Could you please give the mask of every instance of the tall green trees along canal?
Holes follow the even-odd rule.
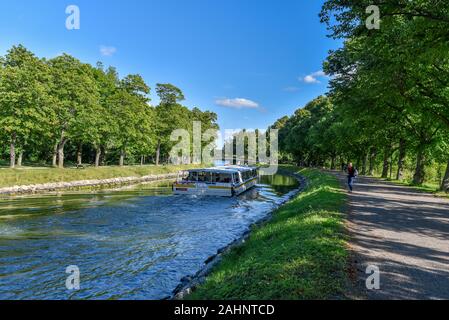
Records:
[[[180,89],[171,84],[156,84],[156,92],[161,102],[156,106],[150,105],[150,88],[139,74],[133,74],[120,78],[116,69],[112,67],[105,68],[100,62],[95,66],[83,63],[71,56],[66,54],[50,59],[41,59],[21,45],[11,48],[5,56],[0,58],[0,162],[9,163],[10,167],[21,166],[24,160],[30,163],[50,164],[62,168],[67,157],[72,163],[91,163],[97,166],[105,164],[145,163],[150,161],[156,164],[167,161],[168,154],[174,143],[170,141],[170,134],[175,129],[185,129],[192,132],[192,121],[201,121],[203,133],[209,129],[218,129],[216,113],[195,108],[191,110],[180,104],[185,98]]]
[[[330,91],[328,95],[319,97],[291,115],[280,119],[271,127],[280,129],[280,146],[284,160],[303,165],[327,166],[335,168],[343,162],[354,161],[362,174],[377,175],[387,178],[409,181],[416,185],[430,183],[449,192],[449,41],[449,2],[428,0],[420,1],[386,1],[377,4],[381,13],[380,29],[367,29],[365,22],[369,16],[366,12],[367,7],[375,3],[371,1],[355,1],[327,0],[322,8],[321,19],[328,27],[330,36],[344,41],[340,49],[331,51],[323,65],[324,70],[330,77]]]

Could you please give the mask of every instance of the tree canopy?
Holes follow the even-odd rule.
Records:
[[[372,174],[377,170],[385,178],[392,176],[392,167],[396,168],[395,177],[402,180],[409,170],[413,184],[422,184],[427,180],[439,181],[443,190],[449,190],[449,155],[447,146],[449,142],[449,41],[449,5],[448,1],[426,0],[351,1],[329,0],[324,4],[320,17],[330,31],[329,37],[344,39],[343,47],[330,52],[323,66],[324,71],[331,77],[329,94],[325,97],[319,97],[287,119],[283,118],[272,126],[281,128],[280,139],[281,149],[287,159],[306,165],[324,165],[328,162],[335,169],[337,156],[341,162],[355,161],[363,173]],[[371,5],[378,5],[381,15],[380,30],[366,28],[367,9]],[[446,165],[447,171],[440,170]]]
[[[133,74],[121,78],[114,67],[105,68],[100,62],[95,66],[82,62],[72,56],[64,54],[49,60],[36,57],[32,52],[21,45],[12,47],[4,57],[0,57],[0,125],[3,129],[0,133],[0,141],[4,147],[2,153],[7,150],[11,167],[20,166],[24,156],[31,162],[41,163],[50,162],[55,166],[63,167],[66,158],[81,165],[83,156],[96,166],[113,163],[121,165],[152,160],[158,165],[161,159],[168,162],[170,149],[173,144],[169,138],[172,130],[181,129],[192,131],[193,121],[200,121],[204,130],[211,128],[218,129],[216,113],[208,111],[203,112],[198,108],[190,109],[180,104],[185,98],[182,90],[171,84],[157,84],[156,90],[161,102],[156,106],[151,105],[150,88],[141,75]]]

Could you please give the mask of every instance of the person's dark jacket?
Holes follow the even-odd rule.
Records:
[[[348,177],[355,177],[356,175],[356,171],[355,167],[351,167],[351,168],[348,167],[347,171],[348,173]]]

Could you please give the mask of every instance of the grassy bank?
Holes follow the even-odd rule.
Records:
[[[48,183],[57,182],[68,182],[84,180],[90,180],[105,179],[121,177],[140,177],[144,176],[171,173],[188,168],[195,167],[191,166],[133,166],[118,167],[113,166],[107,167],[79,169],[73,168],[67,168],[63,169],[39,167],[34,169],[30,167],[15,169],[0,169],[0,188],[5,187],[10,187],[18,185],[27,185]]]
[[[249,240],[243,245],[232,250],[213,271],[204,284],[188,297],[188,299],[321,299],[338,298],[342,296],[347,284],[347,262],[348,254],[346,248],[342,209],[346,196],[340,191],[337,179],[333,176],[310,169],[298,171],[310,181],[308,187],[293,200],[278,210],[271,221],[254,229]],[[289,170],[298,170],[290,166]]]
[[[411,187],[419,191],[427,193],[431,193],[438,197],[449,197],[449,194],[444,192],[440,190],[440,185],[436,183],[423,183],[425,184],[419,186],[412,183],[414,182],[407,180],[406,180],[384,179],[380,178],[381,179],[392,183],[398,185]]]

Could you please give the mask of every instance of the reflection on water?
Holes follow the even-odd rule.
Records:
[[[278,203],[282,202],[297,185],[293,178],[278,175],[271,177],[264,177],[257,187],[237,198],[194,197],[173,196],[168,182],[162,185],[147,184],[106,191],[90,192],[75,192],[4,199],[0,201],[0,299],[159,299],[170,295],[182,277],[193,274],[200,269],[206,259],[244,233],[250,225],[264,217]],[[65,282],[68,275],[64,272],[69,265],[79,266],[81,274],[81,290],[74,292],[66,291]]]

